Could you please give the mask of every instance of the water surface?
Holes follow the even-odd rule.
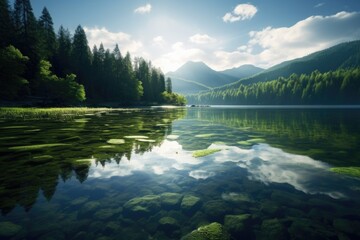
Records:
[[[168,109],[156,108],[114,111],[63,120],[0,120],[0,155],[0,206],[2,214],[0,218],[0,234],[2,239],[179,239],[199,227],[214,222],[221,223],[233,239],[354,239],[360,237],[360,179],[330,172],[330,167],[360,166],[360,109],[284,108],[251,108],[213,107],[208,108],[182,108]],[[193,156],[194,152],[205,149],[217,149],[215,153],[197,158]],[[242,222],[237,224],[229,220],[234,216],[241,216]]]

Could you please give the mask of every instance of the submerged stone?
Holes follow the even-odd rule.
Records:
[[[163,230],[167,232],[171,232],[179,228],[179,224],[177,220],[171,217],[162,217],[159,221],[159,229]]]
[[[123,207],[124,209],[124,214],[125,214],[131,217],[136,217],[153,214],[154,213],[160,210],[160,196],[154,195],[146,195],[146,196],[134,198],[125,203]]]
[[[286,233],[284,226],[283,226],[279,220],[275,218],[276,219],[268,219],[263,221],[261,227],[261,232],[260,237],[262,239],[277,239],[279,240],[284,239],[288,239]]]
[[[251,220],[251,215],[249,214],[243,214],[241,215],[227,215],[225,216],[224,225],[225,229],[232,235],[230,236],[237,237],[243,235],[247,229]]]
[[[205,203],[203,209],[204,213],[209,217],[209,220],[214,221],[222,221],[224,215],[231,213],[232,209],[227,203],[221,200],[212,200]]]
[[[160,195],[161,203],[162,207],[163,207],[166,209],[170,209],[179,207],[182,199],[183,197],[183,195],[178,193],[174,193],[166,192],[167,193],[163,193]]]
[[[100,209],[100,210],[96,212],[94,216],[98,219],[101,220],[105,220],[110,218],[118,212],[114,209],[110,209],[110,208],[108,209]]]
[[[189,195],[185,195],[182,200],[181,204],[181,208],[184,212],[191,213],[195,212],[197,209],[201,204],[201,199],[195,196]]]
[[[4,221],[6,222],[0,222],[0,237],[11,237],[15,235],[21,231],[22,229],[22,227],[21,226],[8,221]]]
[[[229,234],[225,231],[223,227],[220,223],[215,222],[201,227],[200,227],[196,230],[193,231],[187,235],[182,238],[182,240],[226,240],[230,239]]]

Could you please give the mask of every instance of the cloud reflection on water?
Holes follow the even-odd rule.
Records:
[[[161,146],[153,148],[152,152],[147,152],[141,155],[133,153],[132,157],[130,161],[123,159],[119,165],[113,161],[103,167],[99,166],[91,168],[89,177],[98,178],[109,178],[115,176],[129,176],[133,174],[137,171],[142,171],[159,175],[165,174],[172,170],[187,171],[189,176],[195,179],[205,179],[217,176],[216,172],[220,171],[221,167],[224,163],[233,162],[239,167],[246,169],[249,175],[247,177],[251,180],[260,181],[267,185],[271,183],[279,183],[290,184],[296,189],[305,193],[312,194],[324,194],[334,198],[340,198],[345,196],[334,189],[338,189],[330,184],[334,175],[328,171],[329,165],[306,156],[287,153],[280,149],[272,147],[267,144],[259,144],[255,145],[250,149],[244,149],[234,146],[229,146],[217,144],[212,144],[209,148],[223,149],[221,151],[205,157],[199,158],[194,158],[191,151],[183,150],[181,145],[176,141],[165,140]]]

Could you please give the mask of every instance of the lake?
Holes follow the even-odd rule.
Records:
[[[58,119],[1,119],[0,124],[0,206],[2,214],[0,218],[0,239],[223,239],[360,239],[360,178],[331,171],[335,167],[360,167],[360,108],[284,107],[222,107],[197,108],[153,108],[112,110]],[[214,233],[219,238],[203,238]]]

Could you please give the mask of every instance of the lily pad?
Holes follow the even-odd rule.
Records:
[[[205,150],[200,150],[193,152],[192,156],[196,158],[201,157],[202,157],[218,152],[222,150],[220,149],[203,149]]]
[[[62,146],[66,146],[70,144],[58,143],[54,143],[52,144],[40,144],[32,145],[20,146],[10,147],[9,150],[22,151],[28,151],[41,149],[46,148]]]
[[[157,141],[150,139],[136,139],[137,141],[142,142],[146,142],[153,143]]]
[[[145,136],[138,135],[135,135],[131,136],[126,136],[123,138],[132,139],[146,139],[149,137]]]
[[[218,135],[216,134],[198,134],[200,135],[195,135],[196,138],[208,138]]]
[[[125,140],[123,139],[111,139],[107,141],[107,143],[112,144],[118,144],[116,145],[120,144],[124,144],[125,142]]]
[[[360,167],[333,167],[335,168],[330,168],[330,171],[340,174],[342,174],[354,177],[360,178]]]
[[[179,135],[169,135],[168,134],[167,139],[174,140],[178,139],[179,137]]]

